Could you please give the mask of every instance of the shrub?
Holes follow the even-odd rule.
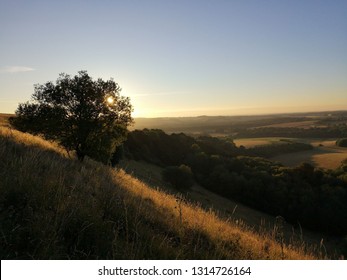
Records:
[[[193,178],[193,174],[190,167],[182,164],[179,167],[175,166],[170,166],[164,169],[162,173],[162,178],[176,188],[181,189],[188,189],[192,186],[194,182]]]
[[[342,138],[344,139],[339,139],[336,141],[336,145],[340,147],[347,147],[347,138]]]

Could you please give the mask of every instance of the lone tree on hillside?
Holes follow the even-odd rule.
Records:
[[[35,85],[35,91],[32,97],[32,101],[20,104],[16,111],[16,117],[10,119],[11,124],[17,129],[35,134],[43,135],[44,138],[57,141],[68,151],[76,151],[78,159],[82,161],[86,155],[104,163],[109,163],[112,156],[116,149],[126,138],[127,128],[132,122],[131,114],[132,108],[129,97],[120,96],[121,89],[118,84],[111,79],[104,82],[102,79],[94,80],[88,75],[86,71],[81,71],[73,77],[64,73],[60,74],[55,84],[50,81],[42,85]]]

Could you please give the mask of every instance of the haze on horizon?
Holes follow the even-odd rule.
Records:
[[[121,94],[130,97],[135,110],[134,117],[164,117],[210,115],[245,115],[338,110],[347,110],[347,1],[300,0],[232,1],[154,1],[85,1],[79,0],[45,1],[41,0],[25,1],[2,0],[0,4],[0,113],[13,113],[19,102],[27,102],[34,91],[33,85],[56,80],[60,72],[74,75],[80,70],[86,70],[93,78],[114,79],[123,89]]]

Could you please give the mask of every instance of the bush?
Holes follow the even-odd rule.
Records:
[[[344,139],[339,139],[336,141],[336,145],[340,147],[347,147],[347,138],[342,138]]]
[[[170,166],[164,169],[162,173],[162,178],[176,188],[181,190],[188,189],[192,186],[194,182],[193,178],[193,174],[189,166],[183,165],[183,164],[178,167],[176,166]]]

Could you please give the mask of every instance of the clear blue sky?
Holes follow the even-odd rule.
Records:
[[[14,112],[19,102],[30,100],[34,84],[55,81],[59,73],[63,72],[73,75],[80,70],[87,70],[92,77],[107,79],[113,77],[123,89],[122,94],[130,97],[135,109],[135,117],[214,115],[228,115],[304,111],[347,109],[347,0],[285,0],[147,1],[87,0],[83,1],[67,0],[54,1],[44,0],[32,1],[0,0],[0,112]]]

